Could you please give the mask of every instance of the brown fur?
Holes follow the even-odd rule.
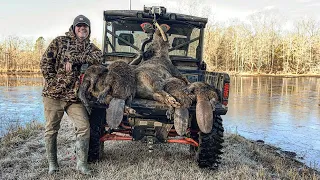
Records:
[[[188,88],[188,92],[192,93],[195,95],[196,99],[196,117],[198,126],[201,132],[208,133],[212,130],[213,123],[214,117],[215,105],[218,100],[218,96],[214,87],[202,82],[195,82],[191,84],[190,84]]]
[[[212,130],[213,123],[214,117],[215,104],[218,100],[218,96],[214,87],[202,82],[196,82],[188,84],[181,80],[176,78],[169,78],[164,86],[164,90],[169,93],[181,104],[180,108],[174,108],[174,122],[175,128],[178,134],[181,135],[185,134],[188,126],[188,120],[189,116],[188,109],[195,100],[196,103],[196,117],[197,123],[201,132],[208,133]]]
[[[169,47],[169,43],[164,41],[161,36],[159,29],[156,29],[155,33],[154,33],[152,42],[151,47],[154,53],[153,57],[148,60],[141,63],[135,70],[136,74],[137,86],[137,96],[144,98],[158,101],[166,104],[173,107],[179,107],[180,103],[176,101],[177,100],[164,90],[164,86],[168,78],[175,77],[182,80],[187,82],[187,81],[173,64],[169,58],[168,51]],[[162,24],[161,27],[165,28]]]
[[[84,78],[79,91],[79,97],[86,105],[90,101],[99,101],[100,103],[107,104],[111,101],[107,96],[108,95],[113,96],[111,97],[116,98],[127,100],[131,100],[134,96],[136,91],[136,82],[133,70],[127,63],[120,61],[115,61],[107,67],[100,65],[93,65],[88,68],[85,73]]]
[[[96,84],[102,84],[101,82],[105,80],[108,71],[106,67],[102,65],[93,65],[89,67],[88,67],[84,75],[84,77],[79,89],[79,97],[86,107],[88,107],[90,102],[94,102],[97,101],[97,93],[94,93],[98,90],[103,88],[101,86],[96,88]],[[89,112],[90,112],[89,108],[87,108]]]
[[[167,79],[164,88],[164,90],[174,97],[180,104],[180,107],[176,107],[174,110],[170,110],[174,112],[173,113],[174,124],[176,132],[180,135],[184,135],[186,132],[188,127],[189,117],[189,112],[188,108],[191,106],[194,99],[194,96],[186,91],[187,86],[189,85],[184,81],[180,79],[173,77]]]
[[[113,98],[117,98],[126,100],[131,101],[134,96],[135,96],[136,90],[136,84],[135,75],[133,70],[130,66],[130,65],[122,61],[116,61],[112,63],[107,67],[108,71],[107,75],[104,82],[97,84],[98,87],[104,87],[104,88],[101,92],[101,88],[99,90],[98,100],[99,102],[108,104],[110,102],[106,101],[105,103],[105,99],[107,95],[111,95]]]
[[[195,100],[195,96],[187,91],[186,90],[187,86],[188,88],[188,84],[184,81],[180,79],[173,77],[167,79],[165,84],[164,86],[164,90],[174,97],[180,104],[180,108],[188,108],[193,104],[191,103]]]
[[[94,65],[89,67],[86,72],[82,83],[79,90],[79,97],[87,108],[90,114],[91,110],[88,105],[90,101],[93,102],[98,102],[104,104],[109,104],[109,108],[107,110],[107,117],[106,117],[108,125],[112,128],[116,128],[122,120],[124,109],[129,113],[134,113],[135,111],[127,106],[124,106],[130,104],[136,92],[136,84],[135,75],[133,69],[126,63],[122,61],[116,61],[111,63],[107,68],[101,65]]]

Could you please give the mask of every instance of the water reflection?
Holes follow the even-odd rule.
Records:
[[[42,122],[44,121],[42,100],[41,96],[41,92],[43,83],[43,78],[38,75],[0,75],[0,130],[0,137],[2,133],[3,134],[5,129],[11,125],[15,125],[17,124],[22,125],[28,122],[34,121],[34,120]]]
[[[264,140],[269,143],[279,146],[284,149],[298,152],[298,155],[304,158],[307,163],[314,163],[320,168],[320,101],[320,78],[308,77],[293,78],[271,77],[232,77],[230,93],[229,110],[224,119],[224,123],[226,128],[233,132],[235,131],[244,136],[255,140],[260,139]]]
[[[42,86],[43,84],[43,80],[42,75],[38,74],[34,74],[30,75],[26,74],[27,75],[14,75],[0,74],[0,86],[8,87],[25,86]]]

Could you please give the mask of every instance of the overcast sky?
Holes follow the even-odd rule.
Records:
[[[101,40],[103,28],[103,11],[111,9],[130,9],[130,0],[46,0],[0,0],[0,22],[1,26],[0,35],[1,38],[11,35],[33,38],[35,39],[40,36],[47,38],[53,38],[59,35],[63,35],[68,29],[77,15],[82,14],[86,16],[91,20],[92,28],[92,35],[90,36]],[[226,21],[231,18],[238,18],[243,20],[249,15],[253,13],[269,10],[275,10],[279,12],[285,17],[290,20],[296,20],[305,16],[311,17],[319,21],[320,17],[319,8],[320,10],[320,0],[191,0],[131,0],[131,8],[137,10],[142,10],[144,5],[148,6],[155,5],[159,5],[166,6],[168,12],[189,13],[193,15],[198,15],[205,14],[209,15],[209,20],[213,21]]]

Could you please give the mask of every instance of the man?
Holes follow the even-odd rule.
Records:
[[[77,96],[77,92],[79,87],[79,77],[82,64],[99,64],[102,60],[102,53],[96,46],[91,43],[89,39],[91,30],[90,27],[90,21],[87,17],[80,15],[75,18],[69,30],[66,34],[66,36],[59,36],[52,41],[43,55],[40,64],[42,73],[45,79],[45,83],[42,94],[43,98],[45,119],[46,119],[45,132],[45,142],[47,157],[49,165],[49,174],[51,174],[58,170],[57,153],[57,135],[64,112],[66,112],[69,117],[73,122],[76,130],[76,146],[77,170],[84,174],[90,175],[91,173],[87,163],[90,132],[89,118],[86,109]]]

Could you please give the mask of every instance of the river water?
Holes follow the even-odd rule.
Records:
[[[227,115],[223,116],[224,126],[227,132],[236,133],[253,140],[262,140],[269,144],[279,147],[283,150],[296,152],[301,161],[312,167],[320,169],[320,78],[312,77],[287,78],[279,77],[231,77],[230,95],[228,104],[229,110]],[[37,121],[44,122],[43,107],[41,93],[43,82],[42,78],[38,76],[14,76],[0,75],[0,137],[10,125],[22,124],[33,121]]]

